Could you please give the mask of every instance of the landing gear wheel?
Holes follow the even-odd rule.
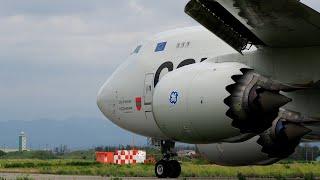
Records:
[[[157,162],[155,166],[155,173],[158,178],[167,178],[171,168],[170,167],[168,162],[164,160],[161,160]]]
[[[162,160],[158,161],[155,166],[155,173],[158,178],[168,178],[166,177],[173,178],[178,178],[181,173],[181,167],[179,162],[175,160],[169,160],[176,156],[178,155],[173,151],[175,143],[174,141],[166,140],[161,140],[161,150],[162,156],[163,154]]]
[[[168,163],[170,167],[170,173],[168,175],[169,178],[176,178],[180,176],[181,172],[181,167],[179,162],[175,160],[170,160]]]

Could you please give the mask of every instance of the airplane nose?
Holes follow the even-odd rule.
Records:
[[[97,104],[100,110],[105,116],[111,120],[112,118],[112,101],[114,97],[112,95],[112,91],[109,86],[109,83],[105,83],[100,89],[97,96]]]
[[[103,112],[103,87],[101,87],[98,93],[97,98],[97,104],[101,112]]]

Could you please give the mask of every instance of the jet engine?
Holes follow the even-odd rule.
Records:
[[[161,79],[155,88],[153,99],[153,111],[156,122],[165,135],[175,140],[196,144],[203,143],[211,143],[224,141],[229,142],[241,142],[263,132],[271,127],[279,112],[279,108],[292,100],[280,94],[280,91],[291,91],[293,88],[258,74],[245,65],[235,62],[219,63],[204,62],[183,67],[167,74]]]
[[[221,143],[197,145],[198,151],[215,164],[231,166],[252,165],[266,165],[274,163],[282,159],[286,158],[293,153],[296,147],[300,142],[302,137],[310,132],[311,130],[302,125],[305,123],[310,124],[310,123],[319,122],[319,120],[301,115],[300,113],[281,109],[277,118],[273,122],[271,127],[261,134],[243,142],[237,143]]]
[[[309,124],[318,123],[320,119],[313,118],[306,116],[300,114],[300,113],[288,110],[280,109],[279,113],[277,117],[273,122],[271,127],[264,132],[260,134],[260,138],[256,142],[262,146],[261,151],[269,155],[269,157],[285,158],[292,154],[297,146],[300,142],[302,137],[312,131],[312,130],[305,126]]]
[[[244,142],[236,143],[224,143],[204,144],[196,145],[197,148],[202,156],[203,156],[211,162],[215,164],[226,166],[236,166],[257,165],[266,165],[274,163],[281,159],[276,157],[271,157],[266,153],[262,152],[262,146],[257,143],[259,136],[256,136]]]

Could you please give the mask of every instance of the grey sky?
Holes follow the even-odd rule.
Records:
[[[0,121],[11,120],[64,119],[72,117],[102,117],[96,106],[96,94],[99,88],[108,77],[125,58],[139,41],[155,33],[174,28],[198,24],[184,14],[183,9],[187,0],[99,0],[0,0],[0,83]],[[320,0],[303,0],[318,10],[319,10]]]
[[[139,41],[155,33],[173,28],[195,25],[194,21],[183,13],[183,9],[187,0],[164,0],[160,1],[140,0],[115,0],[111,1],[97,0],[54,0],[29,0],[25,1],[15,0],[1,0],[0,13],[0,80],[1,84],[0,89],[0,120],[31,120],[44,118],[49,119],[63,119],[73,117],[102,117],[96,106],[96,94],[99,88],[108,77],[125,58]]]

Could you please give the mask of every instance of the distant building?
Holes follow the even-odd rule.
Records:
[[[19,150],[20,152],[25,151],[27,151],[27,138],[24,132],[21,132],[19,136]]]
[[[0,148],[0,151],[2,151],[6,153],[12,152],[16,152],[20,150],[14,148],[10,148],[4,147],[6,148]]]
[[[177,152],[178,157],[191,157],[197,154],[196,153],[194,150],[182,150]]]

